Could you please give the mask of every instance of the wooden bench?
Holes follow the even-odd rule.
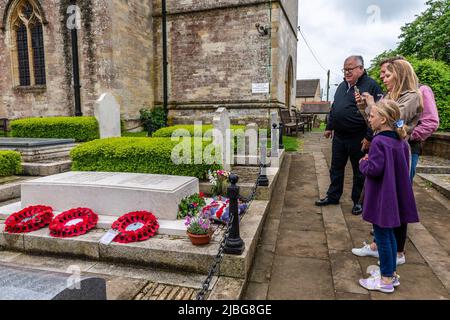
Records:
[[[7,132],[9,131],[9,119],[5,118],[0,118],[0,131],[3,131],[4,136],[7,136]]]
[[[306,128],[310,133],[312,130],[314,118],[314,115],[308,114],[302,114],[301,112],[295,111],[295,115],[298,122],[304,124],[303,127],[303,134],[304,132],[304,128],[306,124]]]
[[[295,134],[298,135],[298,131],[301,130],[304,134],[304,122],[300,122],[295,116],[293,117],[291,116],[290,111],[285,109],[286,110],[280,110],[280,114],[281,122],[282,122],[285,129],[286,134],[291,134],[292,136],[292,131],[295,130]]]

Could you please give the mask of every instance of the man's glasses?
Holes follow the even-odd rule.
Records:
[[[352,73],[354,69],[362,67],[363,66],[358,65],[360,66],[357,66],[353,68],[342,69],[341,71],[345,74],[346,73]]]

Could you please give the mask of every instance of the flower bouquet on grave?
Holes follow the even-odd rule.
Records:
[[[229,175],[230,177],[230,172],[223,170],[218,170],[214,171],[208,171],[208,177],[209,181],[212,185],[212,192],[214,196],[224,195],[227,191],[228,181]]]
[[[179,210],[177,216],[178,219],[183,219],[189,216],[193,217],[198,215],[201,211],[204,206],[206,205],[205,196],[201,191],[199,194],[194,194],[190,196],[183,199],[179,205]]]
[[[212,233],[211,222],[210,217],[201,214],[193,217],[187,216],[185,223],[187,227],[187,233],[193,245],[202,245],[210,243]]]

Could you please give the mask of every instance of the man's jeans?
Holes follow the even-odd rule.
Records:
[[[396,271],[397,245],[395,237],[393,228],[382,228],[374,224],[374,233],[379,255],[380,263],[380,271],[382,276],[387,277],[392,277]]]
[[[330,173],[331,184],[327,193],[329,200],[339,201],[343,193],[344,185],[345,168],[350,157],[353,171],[353,180],[352,199],[355,204],[359,202],[359,201],[364,183],[364,178],[359,169],[359,160],[364,157],[364,153],[361,150],[362,146],[361,142],[364,138],[364,136],[358,136],[355,138],[347,139],[343,139],[335,135],[333,139],[332,150],[332,161]]]

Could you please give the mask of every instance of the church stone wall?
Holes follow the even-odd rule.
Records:
[[[72,114],[72,100],[70,92],[70,81],[68,81],[66,65],[67,61],[65,54],[63,44],[63,34],[65,27],[65,22],[62,17],[59,8],[60,1],[48,0],[41,0],[40,3],[48,23],[44,27],[44,36],[46,63],[47,86],[45,90],[41,89],[29,90],[14,88],[12,76],[12,71],[10,51],[10,30],[7,22],[5,31],[0,29],[0,115],[13,119],[28,117],[63,116]],[[6,7],[10,1],[7,0],[0,0],[0,17],[2,25]]]

